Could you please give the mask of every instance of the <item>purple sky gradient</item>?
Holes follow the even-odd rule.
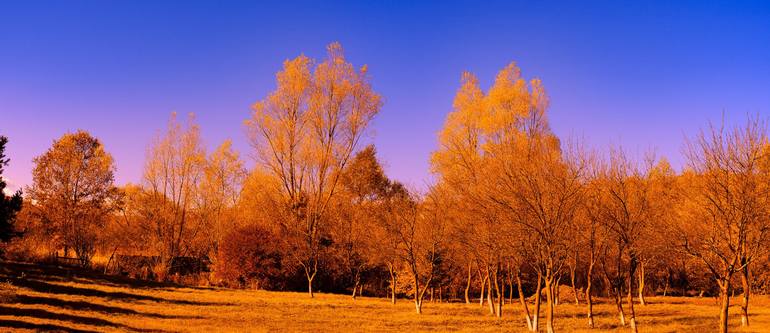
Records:
[[[770,117],[770,2],[593,2],[588,5],[578,1],[544,4],[530,2],[442,2],[417,4],[411,1],[264,3],[69,1],[0,3],[0,134],[10,137],[7,153],[12,160],[4,175],[14,188],[31,183],[32,159],[45,151],[56,137],[81,128],[100,138],[116,159],[118,183],[140,182],[146,148],[158,131],[163,129],[171,112],[196,113],[207,146],[211,149],[229,137],[245,159],[252,163],[242,123],[250,114],[250,105],[274,89],[274,75],[284,60],[302,54],[317,58],[323,57],[326,43],[340,41],[353,65],[368,64],[375,89],[384,96],[385,105],[373,125],[369,142],[374,142],[390,176],[420,188],[429,178],[429,157],[464,70],[475,72],[485,88],[489,86],[498,70],[515,60],[527,78],[542,78],[552,100],[548,118],[559,136],[585,138],[589,146],[603,149],[610,145],[621,145],[634,155],[653,148],[680,168],[682,140],[724,113],[729,122],[740,121],[748,114]]]

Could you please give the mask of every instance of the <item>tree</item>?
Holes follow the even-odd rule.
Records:
[[[770,174],[768,153],[768,140],[764,123],[750,118],[744,126],[728,129],[723,125],[719,127],[711,126],[687,143],[687,155],[689,168],[685,206],[686,215],[679,229],[682,249],[703,263],[717,282],[720,294],[720,332],[727,332],[729,304],[733,277],[737,272],[748,276],[748,267],[755,259],[767,254],[767,242],[770,223],[767,217],[770,204]],[[748,294],[749,286],[744,278],[744,304],[741,309],[742,324],[748,325]]]
[[[355,300],[357,291],[362,282],[362,276],[369,266],[374,266],[376,261],[368,259],[377,256],[372,254],[376,247],[369,244],[370,235],[369,231],[374,223],[373,218],[377,214],[371,214],[378,209],[390,183],[389,179],[385,175],[376,156],[376,150],[373,145],[369,145],[357,153],[352,160],[342,172],[341,180],[342,190],[336,201],[337,220],[332,229],[332,235],[335,241],[336,250],[341,258],[343,266],[349,272],[352,286],[352,296]]]
[[[161,279],[168,273],[174,258],[196,252],[193,241],[204,226],[199,215],[195,214],[194,210],[205,163],[205,151],[201,142],[199,127],[195,124],[193,114],[189,116],[187,124],[183,127],[177,120],[175,112],[170,117],[166,133],[162,136],[158,136],[150,147],[145,165],[143,186],[144,194],[142,210],[148,238],[152,240],[153,250],[160,258],[157,269]]]
[[[633,300],[637,267],[645,250],[643,240],[649,237],[654,210],[650,177],[652,166],[643,171],[629,159],[622,150],[611,150],[609,164],[601,178],[602,195],[599,201],[599,220],[608,238],[608,246],[605,250],[606,255],[603,259],[604,273],[614,289],[614,295],[620,318],[621,324],[625,326],[625,316],[623,312],[621,299],[624,288],[627,292],[630,325],[633,332],[637,332],[637,326]]]
[[[230,230],[236,227],[237,215],[235,209],[238,202],[244,180],[246,176],[246,171],[238,153],[232,149],[232,144],[230,140],[226,140],[212,153],[208,156],[203,167],[203,174],[199,185],[198,194],[199,200],[197,209],[198,209],[208,232],[205,233],[208,238],[205,245],[212,258],[216,259],[219,252],[219,247]]]
[[[27,191],[31,200],[36,203],[34,214],[52,229],[53,243],[64,248],[67,256],[68,248],[72,248],[83,266],[88,266],[94,253],[97,239],[108,215],[114,210],[119,199],[119,193],[114,185],[114,172],[115,168],[112,156],[106,152],[100,141],[83,130],[73,133],[69,133],[56,140],[48,151],[34,159],[33,184]]]
[[[406,267],[406,272],[411,279],[411,291],[414,300],[416,312],[421,315],[423,300],[426,292],[439,272],[442,254],[445,250],[445,229],[440,216],[441,212],[444,207],[437,195],[435,188],[424,202],[413,193],[403,192],[404,195],[393,197],[391,202],[388,206],[387,218],[381,220],[381,227],[396,240],[396,252],[400,260]]]
[[[5,150],[8,139],[4,136],[0,136],[0,241],[6,242],[17,235],[15,230],[14,223],[18,212],[21,211],[23,199],[21,190],[18,190],[11,196],[6,195],[6,182],[2,175],[4,167],[8,165],[10,159],[6,157]]]
[[[357,71],[345,60],[340,43],[329,44],[327,59],[313,68],[312,61],[304,56],[285,61],[283,68],[276,76],[277,85],[276,90],[254,105],[251,119],[246,121],[247,132],[261,163],[280,181],[284,199],[283,208],[290,212],[291,219],[280,221],[284,235],[283,240],[290,244],[292,255],[303,269],[307,279],[309,296],[313,296],[313,281],[319,271],[319,258],[324,247],[325,221],[331,201],[337,191],[340,176],[355,150],[370,121],[381,110],[381,98],[372,88],[368,79],[366,65]]]

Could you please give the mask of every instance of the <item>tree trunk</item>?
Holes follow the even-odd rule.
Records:
[[[496,313],[493,297],[493,289],[492,280],[490,275],[489,268],[487,268],[487,279],[488,283],[487,294],[487,303],[491,314],[495,315]]]
[[[587,304],[587,309],[588,325],[590,328],[594,328],[594,321],[592,309],[593,304],[592,299],[591,291],[592,287],[592,276],[594,265],[593,260],[589,265],[587,272],[586,287],[585,293]]]
[[[575,280],[575,272],[576,268],[573,268],[571,271],[571,275],[570,277],[571,281],[571,285],[575,299],[575,304],[578,305],[580,304],[579,301],[578,293],[576,287]]]
[[[621,326],[625,326],[626,324],[624,311],[622,306],[621,293],[621,289],[619,288],[613,288],[615,289],[615,293],[614,294],[616,306]]]
[[[317,269],[313,269],[313,271],[311,274],[310,267],[303,265],[303,267],[305,271],[308,283],[308,292],[310,297],[313,298],[314,296],[312,284],[315,277],[317,273]]]
[[[392,263],[388,265],[390,275],[391,289],[391,300],[392,304],[396,304],[396,277]]]
[[[634,279],[637,262],[637,260],[634,254],[632,254],[630,260],[629,266],[628,285],[628,294],[627,296],[628,300],[629,312],[631,331],[634,333],[638,332],[637,326],[635,318],[635,312],[633,299],[634,283]]]
[[[470,300],[469,293],[472,280],[472,275],[471,266],[469,263],[468,268],[468,273],[467,284],[466,284],[464,296],[465,296],[465,302],[466,304],[470,304]]]
[[[534,331],[532,319],[529,312],[527,303],[524,294],[519,270],[517,270],[516,276],[519,299],[526,318],[527,327],[529,331]]]
[[[508,303],[512,305],[513,304],[514,292],[514,285],[512,272],[509,270],[508,278],[509,292],[509,299]]]
[[[539,323],[540,311],[542,292],[542,273],[538,272],[538,279],[535,304],[535,312],[533,318],[533,332],[539,331]]]
[[[638,290],[639,297],[639,301],[642,306],[646,306],[645,297],[644,299],[645,278],[645,272],[644,263],[642,262],[640,263],[639,278],[639,286],[638,284],[639,292]]]
[[[417,314],[421,314],[422,299],[420,291],[419,282],[418,276],[415,273],[414,280],[414,300]]]
[[[553,320],[554,308],[555,304],[554,285],[554,280],[553,276],[549,276],[553,273],[547,272],[545,280],[546,288],[546,298],[547,300],[546,309],[547,333],[554,333]]]
[[[721,303],[720,316],[719,332],[724,333],[728,333],[728,324],[730,293],[730,285],[731,277],[728,275],[723,281],[719,281]]]
[[[357,279],[354,283],[352,294],[352,299],[355,300],[356,300],[356,295],[358,290],[359,282]]]
[[[627,296],[628,300],[629,312],[629,320],[631,328],[631,332],[636,333],[638,332],[637,325],[636,325],[634,305],[633,298],[633,275],[629,275],[629,288]]]
[[[497,306],[495,310],[495,314],[497,318],[501,318],[502,314],[502,310],[504,297],[504,293],[501,287],[500,279],[499,275],[500,267],[499,261],[497,266],[493,273],[494,279],[494,283],[497,300]]]
[[[487,281],[487,277],[482,275],[482,273],[480,269],[479,271],[479,279],[481,283],[480,294],[480,299],[479,303],[483,308],[484,301],[486,296],[485,292],[485,288]]]
[[[744,259],[741,279],[742,283],[743,293],[741,308],[741,326],[745,327],[749,326],[749,320],[748,311],[750,291],[751,288],[750,283],[750,274],[748,265]]]

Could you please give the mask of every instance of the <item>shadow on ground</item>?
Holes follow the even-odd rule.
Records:
[[[146,332],[163,332],[156,330],[149,330],[104,319],[103,315],[125,315],[141,317],[149,319],[201,319],[201,316],[159,314],[134,310],[128,307],[116,306],[114,302],[108,305],[86,300],[57,298],[57,295],[77,296],[99,298],[109,302],[115,301],[124,302],[153,302],[178,306],[229,305],[231,303],[204,302],[179,299],[169,299],[131,291],[170,290],[181,286],[175,284],[136,280],[131,278],[109,276],[93,271],[49,265],[0,261],[0,281],[6,281],[13,285],[10,290],[4,292],[9,297],[0,297],[0,316],[13,317],[0,319],[0,331],[7,329],[26,329],[38,331],[75,332],[94,332],[87,330],[66,327],[67,323],[90,326],[99,331],[107,329],[115,329],[123,331]],[[124,291],[108,291],[87,287],[97,285],[128,289]],[[72,314],[72,311],[81,311],[101,314],[102,316],[90,316],[80,313]],[[60,284],[67,282],[81,283],[85,285],[74,286]],[[46,309],[33,308],[40,305],[50,307]],[[53,323],[38,323],[42,321],[56,321]],[[31,294],[27,292],[41,293],[48,295]]]

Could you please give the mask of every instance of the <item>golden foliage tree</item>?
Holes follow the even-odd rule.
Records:
[[[34,202],[34,216],[40,219],[48,230],[55,247],[64,246],[65,257],[69,249],[73,249],[83,266],[87,266],[95,252],[95,245],[108,215],[114,210],[119,194],[114,185],[114,161],[111,155],[106,152],[101,142],[83,130],[63,135],[43,154],[34,159],[33,184],[27,191],[30,199]]]
[[[329,44],[327,58],[315,66],[309,58],[302,56],[284,62],[283,68],[276,76],[277,88],[264,99],[254,104],[252,117],[246,121],[248,135],[261,163],[280,181],[284,198],[284,208],[291,212],[291,219],[281,221],[286,241],[290,244],[292,255],[303,269],[307,278],[309,295],[313,295],[312,283],[318,271],[319,256],[324,246],[321,242],[327,210],[338,186],[340,172],[347,164],[372,118],[380,111],[381,98],[371,87],[365,65],[358,71],[344,57],[340,43]]]
[[[747,282],[749,265],[756,259],[767,253],[767,243],[770,221],[767,217],[770,204],[770,175],[768,151],[768,141],[765,124],[755,119],[749,119],[743,127],[728,128],[712,126],[703,131],[688,143],[687,155],[692,173],[691,181],[687,183],[685,210],[686,216],[680,230],[682,248],[705,265],[720,287],[720,332],[727,332],[729,304],[733,277],[736,273],[742,273],[744,286],[744,303],[741,308],[742,324],[748,325],[748,294],[750,287]]]

